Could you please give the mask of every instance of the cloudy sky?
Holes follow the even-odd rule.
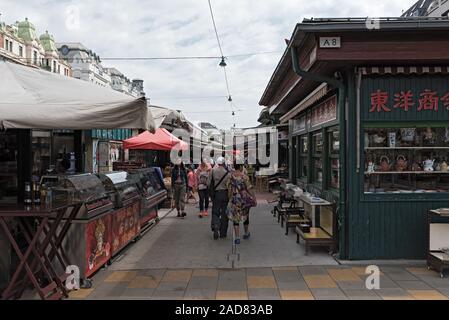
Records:
[[[152,104],[182,110],[191,121],[208,121],[222,128],[229,128],[234,122],[231,112],[232,107],[236,110],[235,122],[238,128],[256,125],[260,109],[258,102],[269,79],[285,47],[284,39],[290,37],[296,23],[305,18],[354,16],[361,17],[397,16],[413,4],[414,0],[386,0],[368,1],[328,0],[315,1],[307,0],[211,0],[225,57],[229,56],[227,70],[234,107],[228,103],[223,71],[218,65],[219,60],[162,60],[140,61],[102,61],[105,66],[118,68],[130,78],[144,78],[146,92]],[[118,0],[100,1],[0,0],[1,20],[9,24],[26,17],[35,24],[39,35],[48,30],[58,42],[81,42],[104,58],[143,57],[214,56],[220,56],[212,24],[207,0]],[[268,52],[264,54],[241,56],[246,54]]]

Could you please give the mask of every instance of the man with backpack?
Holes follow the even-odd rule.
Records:
[[[229,173],[225,165],[225,160],[223,157],[219,157],[216,162],[216,167],[213,168],[210,176],[209,187],[209,193],[213,202],[211,226],[214,234],[214,239],[223,238],[227,238],[228,222],[227,212],[228,198],[228,194],[227,183],[229,179]]]

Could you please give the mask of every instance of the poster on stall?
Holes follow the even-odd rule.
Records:
[[[86,229],[86,276],[89,276],[96,271],[108,261],[111,257],[111,217],[109,214],[98,219],[88,222]]]
[[[136,237],[140,231],[140,223],[139,219],[140,211],[140,200],[124,208],[120,209],[116,211],[112,214],[112,255],[116,254],[120,250]]]

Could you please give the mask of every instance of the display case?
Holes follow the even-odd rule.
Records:
[[[117,171],[119,172],[114,172],[103,174],[98,175],[116,209],[124,207],[136,201],[139,197],[139,193],[136,184],[132,179],[128,179],[128,173],[124,171]]]
[[[313,152],[312,159],[313,171],[312,182],[316,183],[321,184],[323,180],[323,163],[322,158],[324,141],[323,140],[323,134],[321,133],[317,133],[313,135],[312,143],[313,141],[312,150],[312,154]]]
[[[47,189],[51,190],[51,201],[52,205],[64,203],[77,202],[84,202],[84,208],[80,212],[76,219],[88,219],[108,211],[113,208],[113,204],[108,195],[102,183],[98,177],[92,174],[81,174],[79,175],[73,175],[45,176],[40,180],[44,183],[48,185]]]
[[[329,131],[328,136],[329,134],[329,144],[328,157],[330,165],[330,175],[328,175],[328,184],[331,188],[335,189],[339,189],[340,175],[340,167],[339,154],[340,150],[339,135],[339,131],[334,129]]]
[[[140,218],[141,225],[143,225],[157,217],[158,205],[163,202],[164,202],[167,197],[167,191],[164,182],[161,177],[161,174],[154,168],[148,168],[144,169],[130,170],[130,176],[135,182],[140,192],[142,199]]]
[[[364,132],[365,181],[364,186],[364,194],[381,193],[449,193],[449,128],[437,127],[421,127],[419,128],[367,128]]]

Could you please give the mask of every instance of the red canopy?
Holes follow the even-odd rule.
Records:
[[[164,128],[160,128],[153,134],[148,131],[146,131],[135,137],[123,141],[123,147],[126,149],[151,150],[160,150],[169,151],[173,149],[178,150],[188,150],[188,144],[185,142],[177,138],[165,129]]]

